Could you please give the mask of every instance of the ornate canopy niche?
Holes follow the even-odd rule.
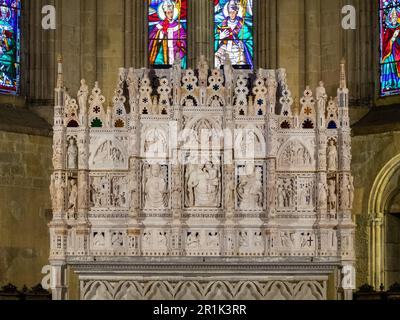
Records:
[[[67,299],[66,267],[71,266],[79,276],[81,299],[349,299],[354,288],[354,225],[352,221],[353,181],[350,170],[351,147],[345,67],[343,62],[337,98],[329,98],[321,81],[314,93],[308,86],[300,102],[300,108],[294,108],[284,69],[248,71],[233,70],[228,64],[221,70],[209,70],[203,57],[197,70],[181,70],[178,60],[171,70],[120,69],[114,97],[107,101],[97,82],[91,91],[83,79],[76,100],[69,96],[64,86],[62,64],[60,60],[55,103],[54,146],[54,171],[51,182],[54,217],[50,225],[51,244],[52,286],[54,299]],[[328,292],[336,292],[335,296],[328,296]]]

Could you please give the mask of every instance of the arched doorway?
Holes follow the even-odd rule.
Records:
[[[400,155],[397,155],[386,164],[377,176],[371,191],[368,206],[368,211],[370,218],[369,241],[369,282],[378,290],[383,283],[386,289],[396,282],[400,283]]]

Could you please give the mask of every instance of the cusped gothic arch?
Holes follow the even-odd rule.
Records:
[[[217,94],[214,94],[209,97],[207,101],[207,106],[210,107],[224,107],[226,104],[225,98],[221,95]]]
[[[379,288],[381,284],[385,284],[386,280],[385,273],[385,236],[386,230],[385,219],[385,215],[388,211],[391,201],[395,195],[393,186],[391,189],[390,185],[393,184],[393,180],[400,172],[400,153],[386,163],[375,178],[369,197],[368,204],[368,212],[370,225],[369,240],[369,281],[375,288]]]
[[[264,135],[261,129],[253,125],[249,125],[243,128],[237,128],[235,134],[235,153],[237,158],[246,158],[251,157],[258,158],[262,158],[266,156],[267,149],[266,140]]]
[[[193,94],[186,94],[181,100],[181,106],[186,107],[198,107],[200,104],[198,98]]]
[[[126,155],[126,151],[123,145],[116,139],[102,139],[96,146],[91,152],[89,163],[90,167],[95,168],[124,168],[128,166],[128,160]]]
[[[398,154],[389,161],[380,171],[375,179],[369,196],[368,209],[368,213],[371,218],[382,218],[384,214],[387,203],[387,196],[384,192],[388,184],[391,180],[395,174],[400,168],[400,154]]]
[[[108,282],[104,281],[94,281],[86,284],[86,285],[83,289],[82,293],[84,300],[92,300],[96,301],[101,300],[113,300],[112,291],[113,291],[111,286]]]
[[[155,156],[166,156],[168,149],[168,135],[165,129],[157,127],[149,126],[151,127],[143,128],[141,148],[142,155]]]
[[[311,168],[315,163],[314,154],[307,146],[297,139],[290,139],[285,142],[279,150],[277,158],[278,160],[278,165],[280,169],[296,170],[297,169]]]
[[[216,119],[210,118],[201,117],[195,117],[189,120],[185,126],[184,130],[179,134],[179,141],[183,141],[183,149],[188,149],[209,148],[209,145],[201,146],[202,143],[207,141],[201,141],[208,137],[209,142],[212,142],[212,146],[217,148],[222,145],[223,131],[220,123]]]

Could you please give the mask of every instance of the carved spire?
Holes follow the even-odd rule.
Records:
[[[343,57],[340,64],[340,89],[347,89],[346,74],[346,61]]]
[[[57,62],[58,60],[58,69],[57,84],[57,88],[61,89],[62,88],[64,87],[63,70],[63,59],[61,54],[59,54],[58,57]]]

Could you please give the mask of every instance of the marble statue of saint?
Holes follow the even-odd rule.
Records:
[[[64,183],[63,179],[59,178],[55,180],[55,186],[56,198],[57,208],[59,208],[64,209],[65,205],[65,191],[66,187],[64,184]]]
[[[130,68],[128,73],[127,80],[129,96],[129,100],[131,104],[132,103],[136,102],[137,95],[139,86],[139,80],[133,68]]]
[[[92,183],[90,185],[90,206],[94,207],[98,205],[98,194],[99,192],[97,187]]]
[[[276,195],[275,185],[271,183],[270,182],[267,186],[267,201],[269,208],[270,208],[274,207],[275,203],[275,193]]]
[[[336,210],[337,202],[336,188],[336,184],[335,181],[331,180],[330,180],[328,184],[329,202],[329,207],[331,211]]]
[[[70,188],[68,206],[68,212],[69,218],[74,217],[75,217],[77,209],[78,194],[78,190],[76,182],[76,180],[72,179],[70,182]]]
[[[328,165],[328,171],[336,171],[338,166],[337,167],[338,161],[338,155],[337,148],[333,140],[332,139],[329,143],[327,155]]]
[[[199,73],[199,82],[204,85],[207,85],[208,73],[209,68],[208,64],[204,55],[200,55],[200,59],[197,66]]]
[[[55,188],[55,177],[53,173],[51,176],[50,186],[49,188],[51,200],[53,209],[55,209],[57,207],[56,196],[57,190]]]
[[[280,208],[284,208],[285,206],[285,199],[286,195],[283,185],[280,185],[278,188],[278,205]]]
[[[246,176],[242,177],[238,187],[238,194],[240,202],[239,209],[246,210],[250,210],[261,209],[263,205],[263,193],[262,172],[259,170],[255,170],[254,166],[248,165],[246,168]]]
[[[320,112],[325,112],[325,107],[328,96],[327,95],[326,90],[324,86],[324,82],[320,80],[319,85],[316,89],[316,98]]]
[[[225,83],[228,88],[232,85],[233,81],[233,70],[232,63],[230,57],[228,53],[226,53],[225,56],[225,60],[223,68],[224,69]]]
[[[218,195],[220,190],[219,173],[219,169],[218,171],[210,161],[207,164],[201,167],[195,166],[193,170],[189,174],[187,185],[187,189],[189,202],[190,206],[199,207],[218,207],[220,199]]]
[[[348,187],[349,191],[349,209],[353,208],[354,196],[355,189],[354,184],[354,178],[355,177],[351,176],[349,178],[349,183]]]
[[[175,56],[175,60],[172,66],[173,76],[173,83],[175,88],[179,88],[178,89],[179,92],[181,87],[182,69],[182,61],[181,57],[179,53],[178,52]]]
[[[68,161],[68,169],[76,170],[77,169],[78,159],[78,147],[76,143],[75,139],[70,139],[67,151]]]
[[[318,193],[319,191],[318,198],[319,206],[322,208],[326,208],[327,202],[327,193],[326,186],[324,183],[320,182],[318,186]]]
[[[161,166],[157,164],[150,167],[150,175],[145,183],[145,209],[164,209],[167,205],[167,183],[163,177],[162,178],[162,173]]]
[[[283,206],[286,208],[290,208],[293,204],[293,199],[295,190],[294,189],[293,182],[290,180],[284,180],[282,196],[283,196]]]
[[[79,194],[78,201],[80,209],[81,208],[85,208],[88,204],[88,186],[87,179],[85,178],[81,178],[83,179],[80,179],[78,190]]]
[[[89,89],[85,79],[82,79],[81,81],[81,85],[77,95],[79,107],[82,112],[84,112],[86,111],[87,101],[89,94]]]
[[[235,185],[234,180],[230,177],[229,177],[226,182],[225,187],[225,196],[226,208],[231,210],[234,209],[235,205]]]

